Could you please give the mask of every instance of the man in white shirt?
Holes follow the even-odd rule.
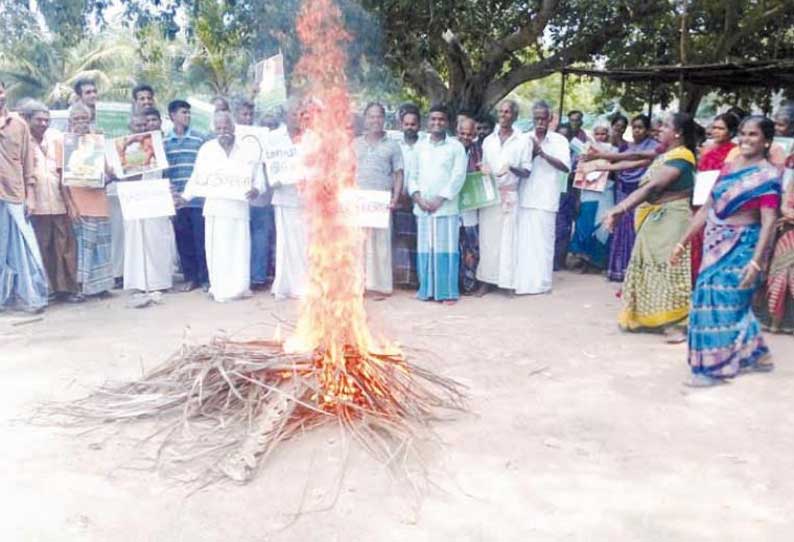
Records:
[[[416,267],[416,219],[413,213],[413,205],[407,194],[407,180],[411,175],[415,175],[417,166],[417,144],[420,139],[421,117],[419,109],[414,104],[406,104],[400,108],[400,118],[402,133],[398,140],[403,157],[405,197],[401,198],[400,206],[392,212],[393,220],[392,258],[393,268],[393,284],[413,288],[418,286]]]
[[[249,202],[231,197],[207,196],[203,211],[205,219],[205,248],[210,285],[209,294],[215,301],[223,302],[250,295],[250,249]],[[187,201],[200,194],[200,187],[209,183],[212,177],[226,176],[237,179],[251,178],[251,189],[244,195],[249,201],[255,199],[264,188],[264,172],[259,158],[236,141],[233,118],[228,111],[217,111],[213,119],[217,138],[207,142],[199,149],[193,173],[181,197]]]
[[[516,288],[517,245],[518,193],[520,184],[525,184],[532,168],[532,158],[533,146],[530,138],[513,127],[519,113],[517,104],[511,100],[503,100],[498,107],[499,128],[483,140],[483,158],[481,172],[493,178],[500,193],[501,204],[479,209],[479,231],[480,259],[476,279],[482,283],[476,295],[481,296],[494,287],[512,290]]]
[[[422,300],[435,300],[452,305],[459,299],[459,233],[460,221],[458,197],[465,181],[467,164],[466,153],[461,143],[447,136],[446,132],[450,116],[445,106],[434,106],[430,111],[428,121],[429,137],[417,144],[417,171],[409,179],[409,192],[414,203],[414,213],[417,219],[417,270],[420,286],[416,296]]]
[[[303,198],[299,191],[299,186],[306,181],[302,162],[301,141],[303,136],[302,121],[303,107],[299,100],[293,98],[288,104],[286,129],[279,128],[271,132],[265,152],[267,168],[268,186],[273,189],[272,203],[274,211],[276,235],[276,252],[275,275],[271,291],[277,299],[304,297],[308,287],[308,233]]]
[[[124,255],[123,262],[124,290],[133,289],[143,291],[168,291],[173,285],[173,273],[176,243],[171,218],[167,216],[142,219],[124,220]],[[161,131],[160,113],[155,109],[135,109],[132,114],[130,125],[131,133],[141,133],[149,131]],[[126,178],[121,182],[146,182],[164,177],[162,170]]]
[[[555,241],[555,224],[562,185],[566,183],[571,163],[569,143],[565,137],[548,129],[551,118],[550,108],[546,102],[540,101],[533,105],[534,132],[532,136],[534,157],[530,177],[520,186],[517,237],[518,244],[515,289],[517,294],[535,294],[546,293],[551,291]]]

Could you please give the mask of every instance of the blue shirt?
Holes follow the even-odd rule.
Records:
[[[188,128],[181,138],[172,130],[165,138],[164,143],[165,151],[169,166],[165,173],[166,177],[170,179],[171,188],[180,195],[184,191],[185,185],[192,175],[199,149],[208,138],[203,134]],[[201,208],[203,204],[203,198],[196,198],[188,202],[187,206]]]

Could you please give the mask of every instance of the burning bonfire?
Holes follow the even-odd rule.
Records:
[[[463,398],[459,384],[412,364],[396,345],[375,339],[368,326],[363,298],[362,238],[360,231],[348,224],[339,203],[339,192],[355,185],[355,162],[348,125],[351,113],[344,72],[347,35],[341,24],[341,14],[331,0],[306,0],[298,21],[298,33],[305,50],[295,73],[305,84],[305,92],[319,105],[310,117],[309,133],[315,135],[307,166],[318,175],[306,183],[305,194],[310,242],[310,288],[293,333],[286,339],[242,341],[218,338],[203,346],[184,347],[161,366],[138,381],[103,388],[88,397],[55,410],[71,422],[99,426],[109,422],[154,421],[153,435],[162,437],[154,462],[160,468],[202,471],[242,482],[252,478],[257,468],[279,443],[311,428],[329,423],[338,424],[378,459],[395,465],[411,452],[412,444],[431,435],[430,424],[441,410],[462,410]]]

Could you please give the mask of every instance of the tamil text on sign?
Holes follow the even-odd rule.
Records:
[[[388,229],[390,222],[390,209],[391,193],[387,191],[354,189],[347,189],[340,192],[339,199],[341,210],[350,225],[365,228]]]
[[[118,195],[121,206],[123,219],[130,220],[144,219],[176,215],[168,179],[156,179],[154,180],[147,180],[124,182],[117,183]]]

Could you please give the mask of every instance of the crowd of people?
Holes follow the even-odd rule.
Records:
[[[562,123],[543,100],[532,104],[530,132],[517,129],[518,104],[506,99],[496,107],[496,118],[451,113],[444,105],[430,107],[425,123],[420,109],[411,103],[399,107],[396,130],[386,130],[386,109],[376,102],[365,106],[360,129],[351,121],[358,187],[390,193],[391,222],[387,229],[365,228],[363,256],[366,295],[380,300],[396,287],[415,288],[419,299],[454,304],[461,295],[482,296],[499,289],[511,295],[551,293],[555,270],[603,274],[610,281],[621,282],[622,309],[617,320],[623,330],[663,332],[669,342],[688,340],[693,386],[709,386],[747,370],[767,371],[773,368],[760,329],[794,332],[794,155],[774,138],[794,138],[794,106],[783,104],[771,119],[734,109],[718,116],[704,129],[685,113],[673,113],[657,121],[640,114],[629,120],[620,113],[596,124],[588,135],[581,111],[571,111]],[[54,301],[79,303],[115,289],[191,291],[202,287],[214,301],[230,301],[267,288],[278,298],[299,298],[306,293],[309,243],[303,187],[314,176],[302,159],[311,149],[311,102],[290,98],[282,119],[269,116],[259,122],[270,130],[262,152],[277,147],[285,159],[273,170],[235,134],[258,119],[254,102],[217,98],[211,135],[192,129],[190,103],[174,99],[166,106],[170,128],[162,134],[168,166],[164,171],[123,178],[108,164],[104,189],[63,185],[63,134],[50,127],[48,107],[28,98],[12,113],[6,105],[4,84],[0,83],[0,308],[38,312]],[[177,211],[175,216],[125,221],[116,189],[118,184],[168,178]],[[153,87],[142,83],[133,89],[129,127],[131,134],[164,130]],[[80,80],[68,116],[68,133],[88,134],[96,131],[97,86],[93,81]],[[250,172],[249,201],[201,196],[198,188],[220,169]],[[499,195],[491,206],[461,209],[459,195],[471,173],[480,173]],[[705,202],[692,203],[697,173],[720,172]],[[606,185],[596,189],[582,188],[577,179],[608,172]]]

